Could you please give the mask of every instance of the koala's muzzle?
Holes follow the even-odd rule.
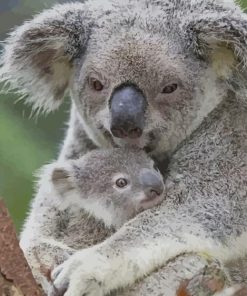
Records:
[[[111,125],[110,128],[113,135],[118,138],[130,138],[135,139],[141,137],[143,132],[145,117],[145,111],[147,106],[147,102],[145,97],[142,92],[137,86],[124,84],[115,89],[112,95],[110,102]]]
[[[151,200],[162,194],[164,190],[164,184],[162,179],[161,176],[154,171],[147,169],[143,169],[140,173],[139,180],[142,187],[148,200]]]

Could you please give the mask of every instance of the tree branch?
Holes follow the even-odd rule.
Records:
[[[36,283],[34,278],[21,249],[19,246],[19,244],[14,226],[12,220],[9,215],[8,211],[5,206],[2,200],[0,200],[0,296],[43,296],[44,294]]]

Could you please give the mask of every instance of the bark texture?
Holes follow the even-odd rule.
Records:
[[[0,296],[42,296],[44,295],[40,288],[37,284],[28,265],[23,253],[19,245],[15,229],[11,218],[2,200],[0,200]]]

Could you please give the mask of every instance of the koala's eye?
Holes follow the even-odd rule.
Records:
[[[128,184],[127,180],[124,178],[120,178],[116,180],[116,186],[120,188],[123,188],[127,186]]]
[[[94,89],[95,91],[99,91],[98,92],[103,90],[104,86],[103,85],[100,81],[95,78],[90,78],[89,81],[89,83],[93,90]]]
[[[170,94],[176,91],[178,87],[179,86],[175,83],[173,84],[172,84],[165,86],[162,92],[162,93],[166,94]]]

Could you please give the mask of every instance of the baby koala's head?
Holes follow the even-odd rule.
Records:
[[[111,226],[118,228],[124,223],[134,216],[139,212],[159,204],[163,198],[164,185],[162,176],[155,166],[153,160],[148,157],[144,151],[133,148],[114,148],[106,150],[95,150],[76,160],[69,160],[63,163],[55,164],[51,175],[51,179],[56,191],[68,202],[91,213],[96,219],[102,219],[107,226]]]

